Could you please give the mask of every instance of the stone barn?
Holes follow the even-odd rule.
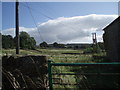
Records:
[[[120,16],[116,19],[106,27],[102,30],[104,30],[103,38],[106,51],[108,60],[110,60],[112,62],[120,62]]]

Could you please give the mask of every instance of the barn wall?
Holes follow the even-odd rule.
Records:
[[[104,41],[107,54],[108,59],[113,62],[117,62],[120,61],[120,28],[119,27],[120,19],[116,19],[118,20],[114,21],[114,23],[113,23],[103,30],[105,30],[104,36],[103,34],[103,39]]]

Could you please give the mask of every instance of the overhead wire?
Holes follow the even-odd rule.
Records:
[[[39,7],[39,10],[41,10],[44,11],[42,12],[43,13],[43,12],[46,13],[47,12],[50,18],[54,19],[52,18],[54,16],[56,17],[59,14],[55,12],[54,9],[53,9],[47,5],[47,6],[44,6],[44,8],[42,7],[42,5],[35,4],[35,6]],[[47,8],[46,7],[47,7]],[[46,15],[46,14],[45,14]],[[52,17],[51,16],[52,16]]]
[[[39,34],[40,38],[42,41],[43,43],[44,40],[39,30],[38,31],[38,27],[35,19],[29,6],[27,2],[26,3],[26,7],[27,7],[32,18],[37,30]]]
[[[54,18],[44,14],[42,12],[38,11],[36,12],[38,12],[45,17],[51,20],[54,20]],[[67,27],[73,29],[71,30],[76,30],[76,29],[72,27],[67,24],[65,24],[62,22],[63,23],[59,23]],[[32,8],[29,6],[29,9],[36,11],[36,9]],[[24,5],[25,7],[27,6],[25,5]]]
[[[28,8],[29,7],[29,9],[33,10],[34,11],[38,12],[45,17],[50,19],[54,19],[53,18],[47,15],[46,15],[43,13],[39,11],[37,11],[37,10],[27,5],[26,7],[26,5],[22,3],[23,6]],[[23,2],[26,3],[28,2]]]
[[[47,15],[43,13],[41,11],[36,10],[35,8],[29,6],[28,5],[26,6],[26,4],[23,4],[27,2],[24,2],[22,5],[25,7],[29,8],[29,11],[31,11],[31,10],[35,12],[36,11],[37,13],[40,13],[43,16],[51,20],[54,20],[54,18],[48,15]],[[74,27],[64,23],[62,21],[61,23],[58,23],[66,27],[70,28],[71,30],[76,31],[76,28],[78,28],[78,27]],[[41,37],[42,41],[44,40]],[[39,7],[41,9],[41,7]],[[34,20],[34,21],[36,21]],[[40,35],[41,36],[41,34]],[[44,9],[45,10],[45,9]],[[55,13],[54,13],[55,14]],[[39,31],[39,30],[38,30]],[[40,32],[39,32],[40,33]]]

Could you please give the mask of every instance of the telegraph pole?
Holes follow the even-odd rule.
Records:
[[[19,54],[19,46],[20,48],[19,43],[19,4],[18,0],[16,0],[16,18],[15,16],[16,24],[16,54]]]

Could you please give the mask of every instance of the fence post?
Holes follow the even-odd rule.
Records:
[[[52,69],[51,60],[48,60],[48,73],[49,85],[49,90],[53,90],[52,79]]]

